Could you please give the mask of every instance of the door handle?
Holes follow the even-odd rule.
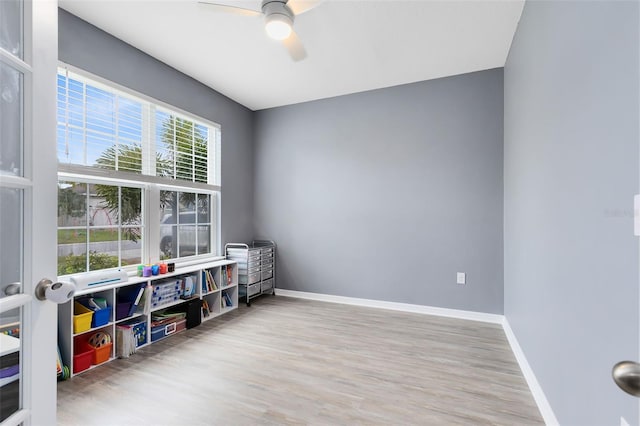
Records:
[[[623,361],[614,365],[612,372],[613,379],[618,386],[624,391],[633,396],[640,397],[640,364],[632,361]]]
[[[19,282],[9,283],[5,288],[4,291],[5,296],[12,296],[20,293],[21,289],[21,283]]]
[[[35,291],[36,298],[41,301],[48,300],[58,304],[65,303],[73,298],[77,287],[72,282],[58,282],[54,283],[50,280],[45,278],[41,280],[37,285]]]

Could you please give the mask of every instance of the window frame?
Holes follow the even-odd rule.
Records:
[[[58,61],[58,73],[67,71],[81,78],[84,83],[105,91],[133,99],[143,104],[142,143],[143,160],[141,173],[126,171],[105,169],[94,166],[62,163],[58,160],[58,181],[73,181],[91,184],[107,184],[142,188],[142,227],[145,231],[142,240],[142,263],[160,262],[160,191],[164,190],[207,194],[211,196],[210,213],[212,217],[211,230],[210,253],[166,260],[181,265],[195,264],[224,258],[222,253],[221,228],[221,147],[222,133],[220,125],[174,106],[63,62]],[[156,136],[155,113],[158,108],[199,125],[203,125],[209,128],[207,158],[207,183],[155,176],[148,173],[154,169]],[[137,269],[135,265],[119,267],[131,275],[136,273]],[[81,274],[86,272],[78,272],[64,277]]]
[[[220,206],[220,192],[197,191],[191,188],[176,189],[176,186],[171,187],[163,185],[157,185],[153,190],[153,194],[157,197],[159,206],[160,194],[163,191],[168,191],[182,193],[192,193],[198,195],[209,195],[209,213],[211,222],[205,223],[211,227],[211,233],[216,235],[216,241],[220,242]],[[207,259],[213,256],[217,256],[216,258],[224,258],[223,254],[218,256],[212,252],[220,252],[221,247],[214,247],[213,244],[209,247],[212,253],[208,254],[196,255],[179,258],[185,260],[196,258],[203,258]],[[161,231],[163,227],[162,218],[158,209],[158,232],[153,234],[158,237],[158,243],[152,246],[158,248],[158,258],[160,258],[161,252],[160,248],[161,242]],[[196,227],[195,231],[198,232],[198,226],[205,225],[196,221],[193,223],[183,223],[182,226],[190,226],[192,225]],[[179,217],[175,224],[180,228]],[[197,234],[196,241],[197,243]]]
[[[72,175],[58,172],[58,183],[63,182],[70,182],[79,183],[87,185],[87,194],[91,185],[107,185],[111,186],[135,188],[141,190],[141,222],[138,226],[128,225],[123,225],[121,219],[120,212],[118,212],[118,224],[109,226],[100,226],[90,225],[88,218],[89,210],[89,193],[85,201],[86,217],[87,220],[84,226],[57,226],[57,231],[63,230],[82,229],[86,229],[88,241],[86,263],[88,269],[90,245],[91,241],[89,235],[92,230],[105,229],[117,229],[119,234],[118,247],[118,260],[121,264],[122,256],[122,244],[124,240],[122,236],[123,229],[137,227],[142,230],[142,236],[140,240],[142,247],[140,255],[142,263],[148,256],[148,244],[145,239],[148,231],[145,219],[147,204],[146,199],[148,192],[148,185],[142,184],[138,182],[134,182],[118,180],[102,180],[87,176]],[[124,265],[116,267],[119,269],[127,270],[137,265]],[[98,270],[87,270],[83,273],[95,272]],[[82,272],[69,274],[64,276],[81,274]]]

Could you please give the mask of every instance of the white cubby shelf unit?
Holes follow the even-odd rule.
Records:
[[[92,369],[118,358],[122,353],[125,342],[117,338],[117,328],[137,325],[139,333],[136,350],[157,342],[152,340],[152,320],[167,312],[187,311],[187,306],[192,302],[198,303],[200,319],[198,323],[210,320],[236,309],[238,305],[238,273],[237,262],[230,260],[219,260],[180,267],[176,265],[176,271],[147,277],[130,276],[126,282],[84,289],[77,292],[72,300],[58,306],[58,343],[63,363],[68,366],[72,376]],[[88,324],[88,320],[76,322],[83,316],[78,310],[77,301],[84,298],[95,298],[104,300],[108,306],[108,315],[104,311],[98,324]],[[181,282],[183,286],[178,297],[172,295],[160,301],[155,298],[153,303],[154,288],[159,289],[171,282]],[[122,304],[121,294],[135,294],[140,288],[144,288],[144,296],[135,308],[130,310]],[[97,333],[102,333],[107,336],[111,344],[107,344],[91,353],[92,349],[87,346],[88,340]],[[185,328],[174,324],[162,338],[167,338]],[[186,277],[190,277],[193,289],[190,294],[184,295],[184,284]],[[206,277],[209,273],[216,285],[207,284]]]

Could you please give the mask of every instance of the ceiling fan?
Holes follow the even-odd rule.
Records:
[[[296,16],[301,14],[317,6],[322,0],[262,0],[261,10],[248,9],[224,4],[220,4],[207,1],[199,1],[199,3],[212,7],[220,11],[243,15],[256,17],[263,16],[265,21],[265,30],[270,37],[276,40],[282,41],[294,61],[300,61],[308,55],[302,43],[293,29],[293,24]]]

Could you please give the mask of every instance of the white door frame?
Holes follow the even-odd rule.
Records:
[[[57,186],[56,101],[58,46],[58,0],[34,0],[32,11],[32,60],[33,72],[31,129],[32,133],[31,155],[32,163],[32,179],[31,234],[24,239],[33,245],[26,252],[32,255],[26,264],[31,266],[32,276],[27,282],[31,285],[30,294],[34,295],[35,284],[42,278],[57,279]],[[32,410],[31,423],[35,425],[56,424],[56,399],[57,305],[51,302],[36,301],[35,297],[31,307],[31,333],[29,341],[31,355],[27,370],[32,375],[23,381],[32,387],[25,395],[25,406]]]
[[[23,102],[24,178],[1,176],[2,186],[23,189],[23,266],[22,295],[3,298],[0,304],[4,310],[17,302],[23,304],[20,332],[21,348],[20,370],[21,378],[22,409],[5,420],[1,425],[56,425],[56,357],[57,335],[57,305],[46,301],[39,301],[33,297],[36,283],[43,278],[55,279],[57,275],[56,232],[57,203],[56,116],[57,29],[58,11],[57,0],[25,0],[23,9],[24,61],[19,60],[7,52],[0,52],[1,61],[23,72]]]

